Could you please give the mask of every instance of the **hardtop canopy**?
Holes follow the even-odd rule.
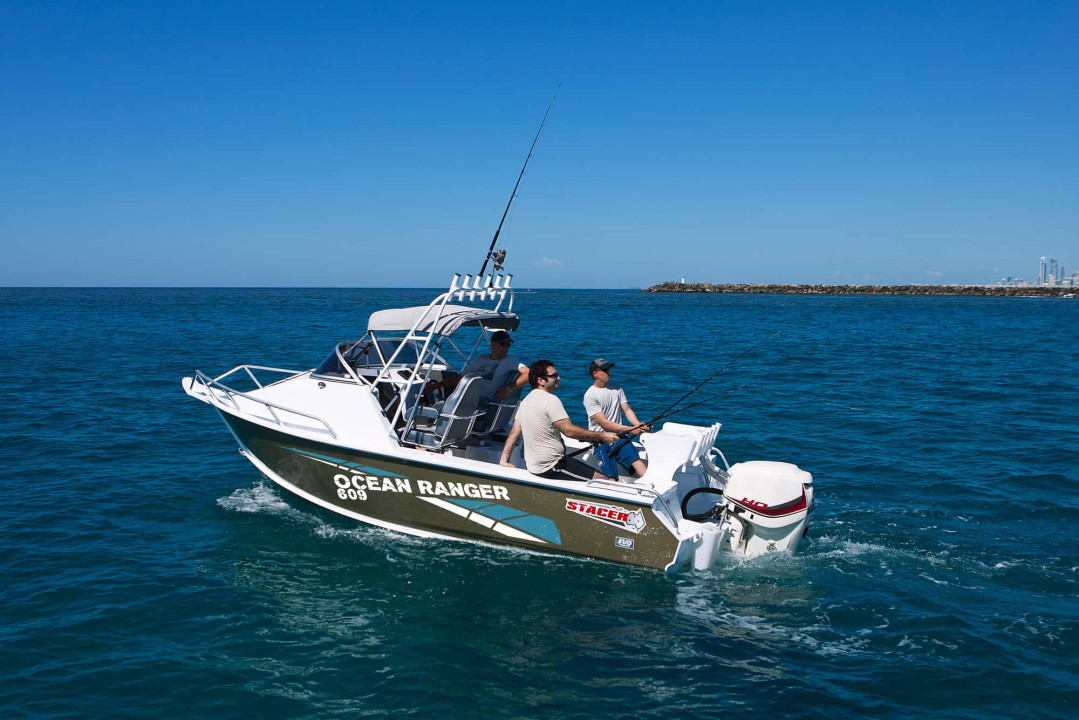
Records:
[[[370,315],[367,328],[368,332],[408,332],[422,317],[422,322],[416,327],[416,331],[446,336],[451,336],[463,326],[481,326],[488,329],[514,331],[518,328],[520,320],[514,312],[497,312],[490,310],[465,306],[447,304],[439,317],[437,306],[421,306],[380,310]]]

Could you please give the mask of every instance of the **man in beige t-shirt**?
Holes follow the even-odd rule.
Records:
[[[521,402],[516,417],[516,421],[505,443],[501,458],[501,465],[514,467],[509,458],[519,439],[523,436],[526,467],[532,474],[548,478],[582,480],[607,477],[584,463],[566,456],[562,436],[599,443],[613,443],[619,439],[615,433],[590,431],[575,425],[571,422],[560,400],[553,394],[559,385],[559,374],[550,360],[538,360],[529,369],[529,382],[533,389]]]

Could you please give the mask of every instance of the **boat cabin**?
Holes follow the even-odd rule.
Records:
[[[311,377],[322,382],[356,383],[370,387],[402,444],[436,451],[501,433],[509,428],[520,398],[517,392],[500,403],[486,402],[480,398],[484,380],[481,376],[461,374],[470,361],[488,351],[491,333],[501,330],[512,332],[519,327],[519,317],[512,312],[513,294],[510,284],[513,275],[477,277],[455,275],[449,289],[426,306],[379,310],[369,317],[366,334],[360,340],[339,343],[328,357],[311,373]],[[455,387],[427,391],[429,387],[460,375]]]

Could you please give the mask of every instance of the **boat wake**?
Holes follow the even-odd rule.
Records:
[[[869,627],[860,630],[835,628],[829,620],[828,615],[807,593],[792,586],[782,587],[772,585],[753,603],[733,603],[723,600],[728,595],[723,588],[688,583],[679,587],[675,607],[677,612],[695,625],[707,627],[716,635],[742,640],[755,646],[773,651],[794,647],[817,656],[830,657],[854,655],[866,652],[871,644]],[[889,624],[885,618],[875,618],[881,628]]]
[[[828,535],[823,535],[815,538],[805,555],[806,559],[830,559],[863,561],[879,558],[886,558],[923,561],[933,564],[943,564],[944,560],[922,552],[871,542],[864,542]]]
[[[231,511],[251,513],[266,513],[296,517],[305,515],[293,508],[277,494],[271,486],[265,482],[261,482],[250,488],[236,490],[231,494],[225,497],[218,498],[217,503],[220,507]]]

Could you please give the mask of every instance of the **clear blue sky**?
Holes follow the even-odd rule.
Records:
[[[0,285],[442,286],[453,271],[476,272],[554,87],[563,86],[502,235],[520,285],[536,287],[633,287],[678,278],[718,282],[992,282],[1007,274],[1033,280],[1040,255],[1051,255],[1079,270],[1079,2],[1029,2],[447,3],[0,2]]]

